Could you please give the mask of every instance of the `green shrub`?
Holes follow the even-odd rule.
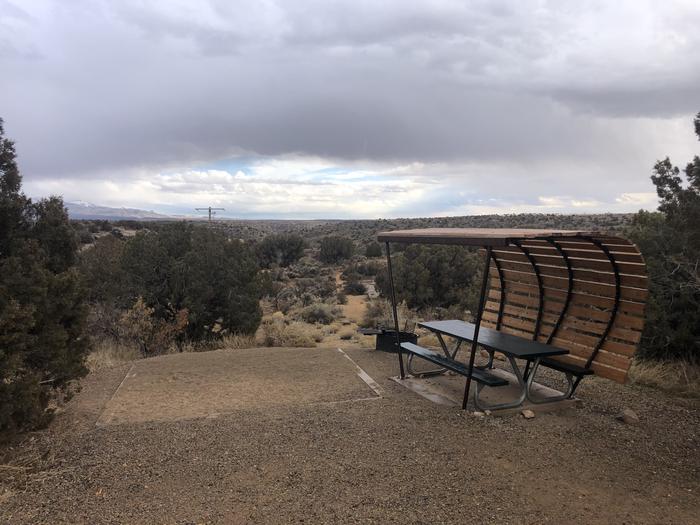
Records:
[[[320,249],[319,258],[322,262],[332,264],[348,259],[353,255],[354,249],[354,245],[351,239],[339,236],[327,236],[322,239],[320,243]]]
[[[658,213],[639,211],[628,231],[629,236],[637,244],[645,258],[650,279],[646,319],[639,354],[641,358],[668,359],[679,359],[695,363],[700,361],[700,158],[696,155],[684,170],[686,181],[685,186],[678,169],[668,158],[655,164],[652,178],[660,200]],[[700,112],[695,119],[696,133],[700,140]]]
[[[303,256],[305,244],[304,240],[301,236],[294,234],[274,234],[266,237],[256,246],[256,253],[261,266],[264,268],[269,268],[274,265],[285,267],[289,266],[298,260]]]
[[[365,251],[365,255],[369,258],[380,257],[383,255],[382,246],[377,242],[373,242],[368,244]]]
[[[348,295],[363,295],[367,293],[367,287],[359,281],[348,281],[344,287],[344,292]]]
[[[354,269],[359,275],[366,276],[375,276],[379,273],[384,270],[385,266],[382,262],[378,261],[366,261],[360,262],[354,265]]]
[[[79,277],[74,265],[77,249],[77,241],[61,199],[56,196],[34,203],[21,193],[21,176],[16,164],[14,144],[4,137],[4,129],[0,118],[0,433],[10,432],[37,427],[46,422],[49,414],[46,407],[52,398],[69,390],[71,381],[86,374],[85,359],[89,349],[88,340],[83,334],[87,313]]]
[[[465,310],[475,311],[478,301],[482,260],[476,251],[454,246],[438,246],[410,245],[403,251],[392,255],[395,290],[398,302],[406,301],[408,307],[420,309],[433,306],[445,308],[458,304]],[[376,277],[377,288],[385,298],[389,298],[390,289],[387,271],[383,269]]]
[[[187,336],[191,341],[220,336],[221,332],[251,334],[258,328],[261,317],[259,302],[261,295],[261,281],[258,277],[258,266],[252,250],[242,242],[230,240],[222,233],[202,226],[175,223],[164,226],[157,231],[141,231],[125,242],[119,265],[119,272],[125,282],[118,292],[117,303],[131,306],[140,296],[157,318],[172,323],[180,310],[188,310]]]

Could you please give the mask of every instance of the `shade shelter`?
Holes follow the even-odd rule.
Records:
[[[637,247],[627,239],[594,231],[543,229],[438,228],[393,231],[378,233],[378,240],[385,243],[391,290],[391,298],[395,329],[398,334],[398,321],[390,247],[390,243],[408,243],[458,245],[483,248],[484,270],[478,308],[474,324],[455,321],[448,324],[441,322],[422,324],[439,335],[448,335],[471,343],[468,361],[460,364],[443,344],[444,356],[437,356],[415,345],[397,342],[401,379],[405,377],[403,353],[413,354],[466,376],[463,409],[466,405],[472,379],[478,382],[474,400],[478,400],[479,385],[489,387],[488,377],[474,368],[477,346],[481,344],[488,352],[503,352],[514,363],[516,358],[525,361],[524,372],[516,371],[519,382],[531,384],[539,365],[564,373],[570,386],[561,397],[571,397],[582,378],[592,373],[619,382],[624,382],[641,336],[647,292],[647,277],[644,261]],[[455,362],[453,369],[445,359]],[[523,396],[529,395],[524,385]]]

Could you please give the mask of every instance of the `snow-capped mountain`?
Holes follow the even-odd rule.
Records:
[[[97,205],[83,201],[77,201],[75,202],[65,202],[64,204],[67,209],[71,219],[84,220],[148,220],[167,219],[171,218],[170,216],[146,210],[127,208],[116,208]]]

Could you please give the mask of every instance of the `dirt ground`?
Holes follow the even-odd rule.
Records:
[[[28,435],[22,442],[4,450],[0,468],[0,523],[16,524],[71,523],[357,523],[699,523],[700,410],[696,401],[675,399],[661,392],[589,378],[579,388],[580,403],[560,413],[539,413],[531,421],[520,417],[476,417],[452,407],[436,405],[389,379],[397,371],[396,356],[357,348],[340,352],[336,349],[257,349],[163,356],[93,373],[83,381],[83,388],[47,430]],[[636,411],[641,422],[627,426],[615,417],[624,407]],[[374,389],[366,377],[376,380]]]

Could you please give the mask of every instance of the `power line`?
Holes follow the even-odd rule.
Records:
[[[225,209],[223,208],[209,207],[205,208],[195,208],[196,211],[208,211],[208,219],[210,223],[212,220],[212,215],[216,215],[216,211],[225,211]]]

